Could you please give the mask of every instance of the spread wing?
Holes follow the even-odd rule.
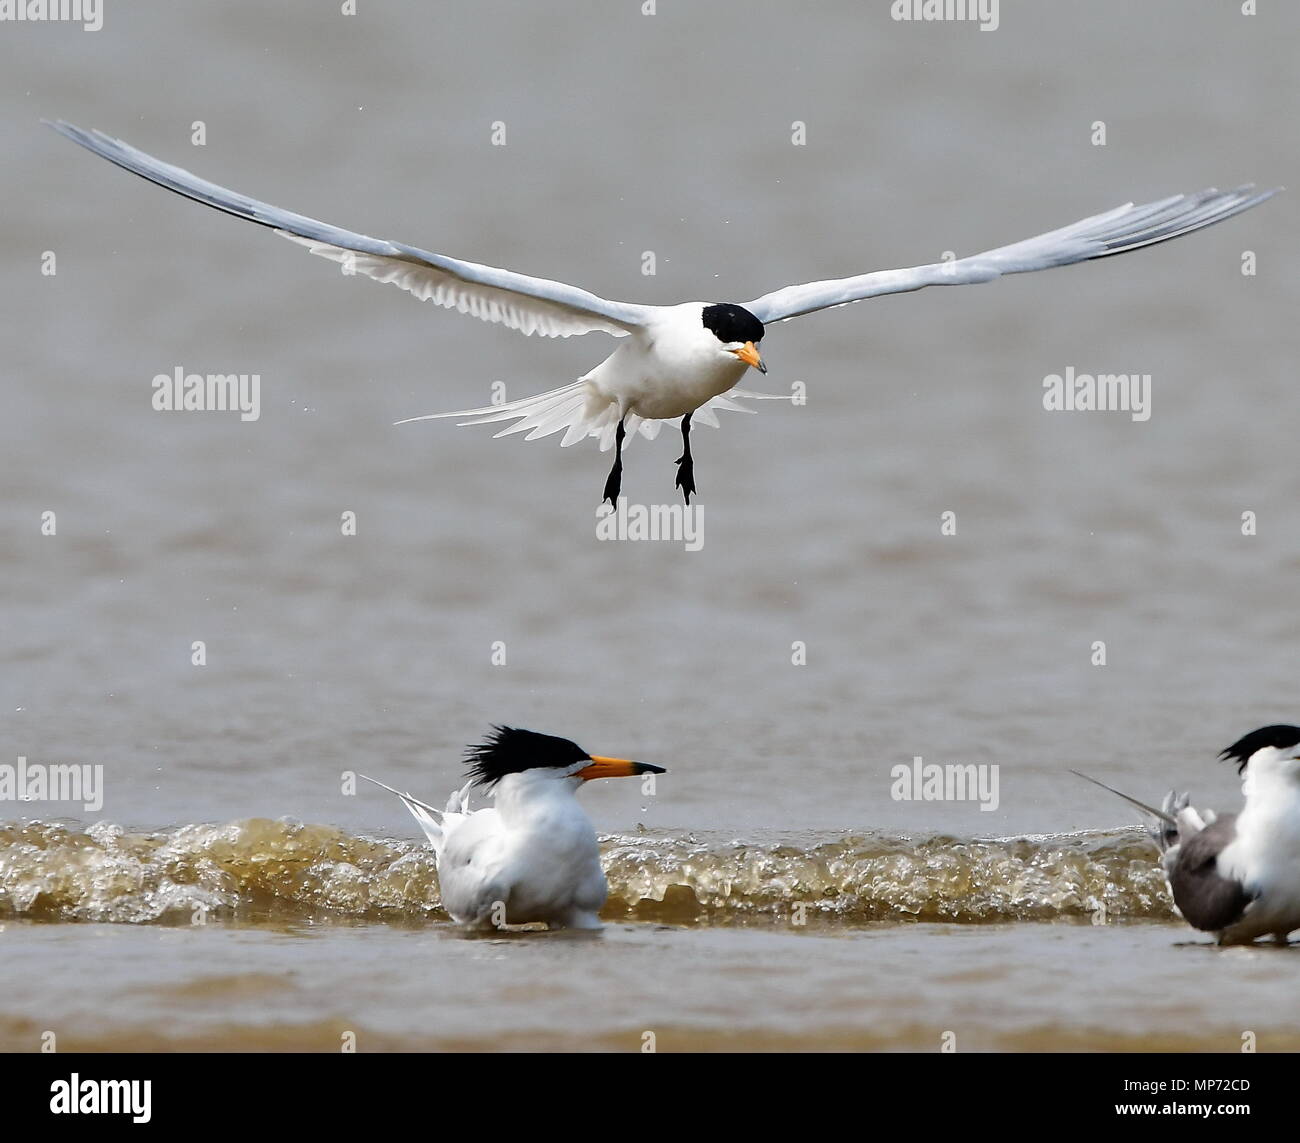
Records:
[[[609,301],[574,286],[469,262],[345,230],[248,197],[205,180],[98,131],[88,131],[59,120],[49,126],[94,153],[146,179],[193,200],[266,227],[324,257],[340,262],[348,269],[403,288],[423,300],[529,334],[562,337],[599,331],[622,337],[638,327],[652,307]]]
[[[1213,188],[1189,195],[1179,195],[1140,206],[1131,203],[1051,232],[958,260],[784,287],[743,305],[763,323],[786,320],[823,309],[844,305],[884,294],[914,291],[932,285],[957,285],[987,282],[1006,274],[1029,272],[1125,253],[1196,231],[1250,209],[1275,194],[1276,190],[1255,192],[1251,184],[1224,193]]]

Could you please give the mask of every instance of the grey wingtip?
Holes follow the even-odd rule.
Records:
[[[1284,186],[1278,186],[1259,191],[1255,191],[1255,184],[1251,183],[1237,188],[1233,193],[1248,195],[1240,204],[1240,210],[1249,209],[1261,204],[1285,190]]]
[[[1231,193],[1248,196],[1252,204],[1263,202],[1286,189],[1285,187],[1280,185],[1262,190],[1256,190],[1256,183],[1247,183],[1235,188]]]
[[[88,149],[94,150],[93,143],[98,140],[114,142],[111,138],[96,130],[87,130],[62,119],[49,120],[44,118],[39,121],[63,136]]]
[[[62,119],[52,119],[41,118],[41,123],[60,133],[74,138],[78,135],[85,135],[90,133],[76,125]]]

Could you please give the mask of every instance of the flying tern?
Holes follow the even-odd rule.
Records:
[[[661,766],[588,754],[569,739],[498,725],[482,744],[469,747],[465,755],[471,778],[440,811],[410,795],[367,776],[360,776],[398,796],[421,826],[434,851],[443,906],[456,922],[481,929],[543,921],[554,928],[601,929],[598,913],[606,901],[607,887],[594,828],[574,795],[586,780],[665,773]],[[470,811],[469,792],[477,783],[493,795],[496,807]]]
[[[1220,945],[1243,944],[1268,936],[1285,945],[1289,933],[1300,928],[1300,726],[1272,725],[1251,732],[1221,752],[1220,758],[1235,761],[1243,782],[1244,805],[1239,813],[1218,815],[1190,807],[1188,795],[1169,792],[1159,810],[1080,772],[1074,773],[1124,799],[1147,815],[1175,903],[1182,916],[1195,928],[1215,934]]]
[[[595,436],[602,452],[615,449],[603,497],[616,507],[621,487],[623,445],[630,434],[653,439],[665,422],[678,421],[684,442],[675,482],[688,504],[696,490],[690,435],[693,419],[717,427],[716,409],[753,412],[735,399],[767,397],[736,388],[749,368],[767,372],[758,347],[769,324],[883,295],[940,286],[988,282],[1007,274],[1034,271],[1125,253],[1187,234],[1241,213],[1270,197],[1275,191],[1255,192],[1252,185],[1169,197],[1139,206],[1129,203],[1041,235],[960,259],[783,287],[743,303],[693,301],[667,307],[606,300],[576,286],[470,262],[335,227],[223,188],[107,135],[58,120],[51,127],[96,154],[177,194],[261,225],[352,272],[400,286],[418,298],[532,335],[557,338],[600,331],[623,340],[610,356],[577,380],[554,390],[497,405],[410,418],[397,423],[452,417],[468,425],[513,421],[496,436],[527,432],[526,441],[564,431],[562,447]]]

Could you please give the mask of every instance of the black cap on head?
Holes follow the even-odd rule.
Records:
[[[507,775],[535,768],[560,768],[589,759],[589,755],[570,740],[527,730],[504,726],[495,726],[484,742],[467,748],[465,758],[470,774],[476,783],[491,786]]]
[[[1242,773],[1249,759],[1262,748],[1271,746],[1283,750],[1294,747],[1300,743],[1300,727],[1283,724],[1277,724],[1261,728],[1251,732],[1220,753],[1220,759],[1236,761],[1238,774]]]
[[[704,306],[702,318],[703,323],[722,343],[732,343],[759,342],[764,334],[764,326],[755,316],[743,307],[733,303],[718,303]]]

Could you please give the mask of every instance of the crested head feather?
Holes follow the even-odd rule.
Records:
[[[1250,758],[1261,749],[1270,746],[1281,750],[1293,747],[1300,743],[1300,727],[1283,724],[1275,724],[1252,731],[1227,748],[1220,752],[1219,759],[1236,761],[1238,774],[1242,773]]]
[[[537,768],[562,768],[589,759],[589,755],[571,740],[518,728],[496,725],[484,742],[467,747],[464,757],[474,783],[491,787],[507,775]]]

